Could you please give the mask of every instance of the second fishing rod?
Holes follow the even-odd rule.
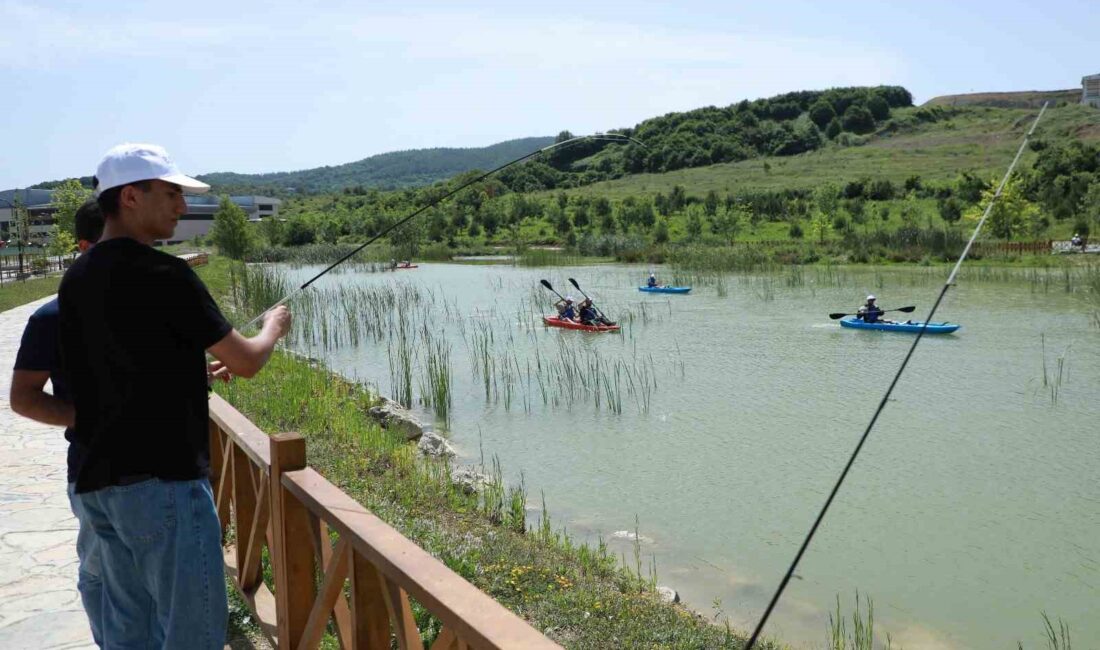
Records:
[[[243,326],[242,330],[249,328],[261,320],[264,315],[273,309],[286,303],[319,279],[378,240],[390,234],[413,219],[467,188],[474,185],[507,168],[551,151],[572,146],[580,142],[594,140],[615,142],[623,144],[630,143],[645,147],[643,142],[622,134],[609,133],[579,136],[549,145],[505,163],[462,184],[439,197],[414,210],[338,259],[262,312]]]

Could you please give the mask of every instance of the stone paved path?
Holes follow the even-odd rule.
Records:
[[[23,328],[30,314],[53,297],[0,313],[0,648],[36,650],[95,648],[76,586],[77,562],[75,547],[77,523],[70,510],[66,490],[66,444],[61,429],[32,422],[12,412],[8,401],[11,373]]]

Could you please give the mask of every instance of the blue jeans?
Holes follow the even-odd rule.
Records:
[[[104,592],[102,631],[105,649],[223,649],[228,618],[220,526],[208,479],[189,481],[166,481],[152,479],[124,486],[115,486],[77,495],[94,530],[102,564]]]
[[[80,499],[76,498],[74,482],[67,485],[71,509],[79,524],[79,529],[76,546],[79,563],[78,576],[78,588],[85,611],[88,617],[93,639],[97,646],[102,647],[102,623],[103,589],[101,577],[101,564],[93,529],[84,513]]]

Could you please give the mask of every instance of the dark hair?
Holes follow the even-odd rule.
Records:
[[[75,212],[75,232],[78,240],[84,240],[93,243],[97,242],[102,234],[104,227],[104,217],[99,205],[96,200],[88,200]]]
[[[96,200],[105,218],[110,217],[117,216],[119,211],[120,195],[122,190],[127,186],[133,186],[138,188],[144,192],[149,192],[152,188],[152,183],[148,180],[143,180],[120,186],[110,188],[100,193]]]

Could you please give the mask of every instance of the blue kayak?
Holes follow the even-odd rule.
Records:
[[[637,289],[642,292],[655,293],[686,294],[691,291],[691,287],[660,286],[654,287],[642,286]]]
[[[906,332],[915,333],[920,331],[925,323],[918,321],[913,321],[901,323],[886,323],[882,322],[866,323],[853,316],[844,318],[840,322],[840,326],[845,327],[859,329]],[[960,328],[959,324],[943,322],[929,322],[925,331],[926,334],[944,334],[954,332]]]

